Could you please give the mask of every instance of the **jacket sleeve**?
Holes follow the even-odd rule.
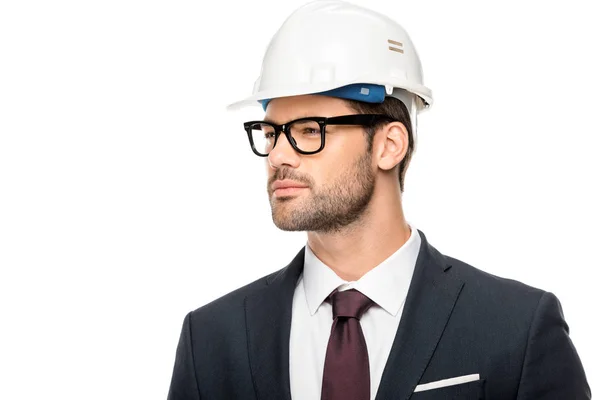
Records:
[[[192,348],[192,339],[191,312],[185,316],[177,348],[173,372],[167,400],[200,400],[199,389],[195,371],[194,358]]]
[[[565,399],[578,400],[591,399],[591,393],[582,364],[575,348],[569,336],[569,328],[565,320],[560,302],[552,292],[545,292],[540,299],[530,327],[526,352],[522,369],[517,399],[522,400]]]

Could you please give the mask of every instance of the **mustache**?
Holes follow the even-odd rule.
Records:
[[[301,175],[292,169],[288,167],[284,167],[282,168],[278,168],[272,176],[268,180],[268,185],[270,188],[274,181],[288,179],[296,181],[305,184],[309,187],[313,187],[313,181],[310,177]]]

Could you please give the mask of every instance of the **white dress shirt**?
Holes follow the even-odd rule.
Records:
[[[325,358],[333,320],[331,304],[324,301],[334,289],[345,290],[354,288],[367,296],[376,303],[362,315],[360,322],[367,346],[369,360],[371,387],[371,400],[374,400],[397,330],[420,248],[421,237],[410,222],[411,234],[407,242],[388,258],[356,281],[348,282],[339,277],[336,273],[317,258],[306,243],[304,269],[297,283],[293,299],[292,317],[290,339],[290,387],[293,400],[320,400]]]

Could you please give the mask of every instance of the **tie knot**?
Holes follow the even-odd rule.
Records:
[[[374,303],[370,298],[355,289],[350,289],[343,291],[336,290],[329,296],[332,306],[334,319],[338,317],[349,317],[359,319]]]

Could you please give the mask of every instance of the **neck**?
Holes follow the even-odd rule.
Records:
[[[409,239],[411,232],[410,228],[404,217],[400,195],[396,196],[374,196],[370,204],[363,214],[357,221],[337,232],[308,232],[308,244],[315,255],[341,278],[348,281],[357,280],[370,270],[374,268],[394,253]]]

